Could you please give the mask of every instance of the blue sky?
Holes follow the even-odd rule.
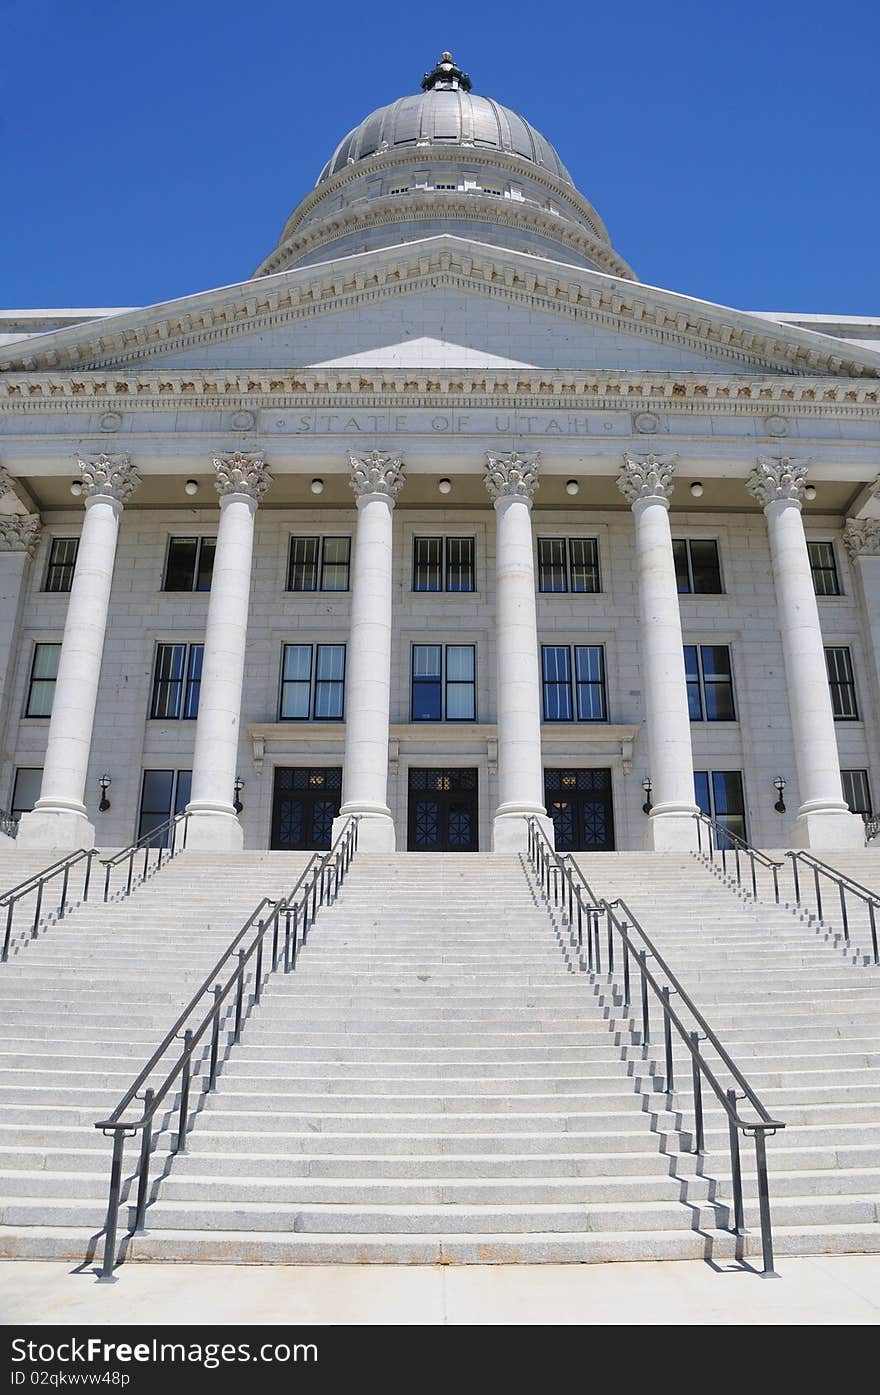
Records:
[[[878,177],[880,6],[869,0],[834,6],[803,0],[604,4],[522,2],[418,5],[400,3],[299,5],[279,0],[153,0],[147,5],[95,0],[0,0],[0,305],[7,307],[116,306],[146,304],[243,279],[252,272],[339,139],[370,110],[412,90],[445,47],[472,76],[475,89],[519,110],[555,144],[578,185],[606,221],[616,246],[646,282],[747,309],[879,314]]]

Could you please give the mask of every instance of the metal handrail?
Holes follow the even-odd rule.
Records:
[[[0,910],[6,908],[6,922],[1,961],[7,963],[16,908],[20,901],[36,890],[36,898],[30,936],[31,941],[37,938],[43,903],[44,890],[48,883],[58,876],[62,877],[61,895],[56,914],[61,921],[67,911],[70,871],[79,863],[85,860],[85,872],[81,895],[83,903],[88,900],[93,858],[97,855],[97,849],[80,849],[62,858],[42,871],[34,874],[0,896]]]
[[[127,882],[123,896],[129,896],[133,888],[134,860],[140,850],[144,851],[144,861],[137,885],[141,884],[148,877],[150,854],[158,845],[158,857],[154,868],[155,872],[161,869],[164,853],[166,861],[170,861],[177,853],[185,849],[189,814],[184,811],[167,820],[141,837],[133,843],[108,859],[101,859],[105,870],[104,893],[103,897],[105,904],[109,898],[111,873],[114,868],[127,860],[128,864]],[[182,835],[178,844],[178,832]]]
[[[770,871],[772,876],[775,902],[779,905],[780,899],[778,873],[783,864],[757,849],[724,825],[702,813],[693,814],[697,827],[698,849],[697,856],[704,856],[710,864],[714,863],[716,852],[720,853],[723,873],[727,877],[727,854],[732,850],[734,857],[736,881],[738,886],[742,887],[741,853],[749,859],[753,899],[757,899],[757,865]],[[707,853],[703,852],[703,828],[707,830]]]
[[[864,824],[866,845],[880,832],[880,816],[864,814],[862,816]]]
[[[0,832],[13,839],[17,837],[19,825],[19,820],[6,810],[0,810]]]
[[[844,873],[840,872],[804,850],[796,849],[785,852],[786,857],[791,860],[796,904],[801,905],[801,891],[798,865],[800,861],[812,869],[818,918],[823,921],[822,892],[819,876],[823,876],[837,886],[841,910],[842,927],[845,944],[850,945],[849,920],[846,898],[847,890],[867,905],[875,966],[880,964],[880,953],[878,947],[877,909],[880,905],[880,896]]]
[[[214,1091],[219,1069],[220,1033],[224,1006],[234,989],[234,1023],[229,1044],[238,1044],[244,1022],[245,975],[250,961],[254,959],[252,1007],[260,1003],[264,979],[263,968],[264,942],[272,932],[271,974],[282,960],[285,974],[295,969],[299,948],[306,943],[309,930],[321,906],[335,900],[357,847],[359,818],[347,818],[328,854],[313,854],[289,895],[277,901],[264,897],[204,980],[110,1116],[94,1125],[113,1141],[103,1260],[99,1281],[113,1281],[125,1140],[141,1132],[137,1198],[131,1234],[142,1233],[148,1195],[154,1117],[174,1084],[180,1078],[177,1132],[172,1155],[184,1151],[190,1115],[189,1096],[195,1050],[210,1028],[211,1034],[208,1080],[205,1095]],[[183,1046],[160,1085],[154,1089],[145,1084],[182,1029]],[[212,1003],[194,1029],[184,1026],[205,995],[212,991]],[[141,1117],[126,1120],[122,1116],[144,1086]],[[224,983],[218,981],[219,975],[235,954],[236,964]],[[256,923],[256,932],[247,950],[238,947]]]
[[[641,979],[642,1047],[647,1047],[651,1041],[650,990],[662,1007],[665,1054],[665,1081],[667,1097],[674,1093],[675,1068],[673,1046],[673,1027],[690,1054],[695,1120],[694,1153],[700,1157],[706,1153],[702,1089],[704,1078],[727,1115],[730,1153],[735,1235],[745,1234],[739,1133],[754,1138],[764,1275],[775,1273],[765,1139],[786,1126],[782,1121],[774,1119],[623,899],[598,898],[574,859],[561,857],[554,851],[538,821],[529,819],[528,855],[545,898],[563,909],[579,951],[579,961],[583,967],[584,920],[587,934],[587,971],[602,974],[601,920],[604,916],[607,932],[606,973],[612,982],[618,965],[623,979],[622,1008],[630,1015],[632,963],[636,963]],[[700,1046],[708,1041],[738,1086],[725,1089]],[[698,1025],[699,1031],[687,1025],[670,1002],[673,993]],[[737,1103],[747,1100],[759,1118],[743,1118]],[[647,963],[650,956],[666,981],[661,983]],[[621,942],[623,954],[615,956],[614,932]],[[587,892],[591,904],[584,906],[583,889]],[[643,947],[633,942],[632,929]]]

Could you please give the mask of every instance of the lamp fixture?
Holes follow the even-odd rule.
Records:
[[[786,812],[786,807],[783,796],[786,785],[785,777],[777,776],[774,781],[774,787],[777,791],[778,797],[774,805],[775,811],[781,814]]]
[[[448,495],[452,490],[452,481],[448,478],[441,478],[438,483],[438,489],[441,494]]]
[[[234,809],[237,816],[243,811],[243,804],[241,798],[241,794],[244,787],[244,782],[240,777],[236,777],[234,784]]]
[[[571,496],[575,496],[579,493],[580,485],[576,479],[569,479],[565,486],[566,493]]]
[[[75,497],[81,496],[83,492],[83,483],[79,480],[73,480],[70,485],[70,493]]]
[[[805,486],[804,493],[805,499],[809,501],[815,500],[817,492],[816,487],[810,484]]]
[[[316,495],[321,495],[324,491],[324,481],[320,478],[315,478],[311,480],[310,488],[311,492]]]
[[[653,806],[651,797],[652,793],[652,782],[650,776],[646,776],[642,782],[642,787],[645,793],[645,800],[642,806],[642,812],[646,815],[650,814]]]
[[[697,480],[690,485],[690,494],[695,498],[701,498],[704,492],[704,487],[702,483]]]
[[[98,807],[99,812],[105,813],[110,809],[111,805],[107,795],[107,791],[112,782],[109,773],[104,773],[99,779],[99,785],[101,792],[101,798]]]
[[[185,482],[184,488],[186,495],[192,497],[198,492],[199,486],[197,481],[193,479],[190,479]]]

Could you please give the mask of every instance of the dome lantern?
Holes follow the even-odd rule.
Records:
[[[431,72],[425,73],[421,83],[422,91],[428,91],[438,89],[454,90],[459,89],[469,93],[472,85],[470,77],[459,68],[454,62],[451,53],[444,51],[441,55],[440,59]]]

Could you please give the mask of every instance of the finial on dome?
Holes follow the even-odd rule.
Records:
[[[425,73],[421,83],[422,90],[427,91],[437,88],[448,90],[460,89],[464,91],[470,91],[472,85],[470,77],[457,66],[452,57],[451,53],[444,51],[432,71]]]

